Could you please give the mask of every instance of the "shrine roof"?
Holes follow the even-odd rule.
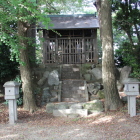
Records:
[[[46,16],[49,17],[51,21],[50,23],[53,25],[48,27],[50,28],[48,29],[86,29],[99,28],[98,18],[94,16],[96,15],[93,14],[80,14],[76,15],[50,15]],[[39,26],[43,29],[44,27],[42,23],[40,23]]]

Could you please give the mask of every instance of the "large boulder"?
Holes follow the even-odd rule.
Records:
[[[45,71],[43,75],[43,77],[48,78],[50,72],[49,71]]]
[[[53,113],[53,111],[55,108],[55,104],[53,103],[48,103],[46,106],[46,112],[49,113]]]
[[[99,90],[97,94],[97,95],[99,98],[100,99],[104,99],[105,98],[104,89],[100,90]]]
[[[97,82],[93,83],[91,83],[87,84],[88,93],[93,94],[97,94],[97,93],[100,89],[101,88],[101,84]]]
[[[58,98],[56,97],[52,97],[50,100],[50,102],[57,102],[58,100]]]
[[[52,90],[51,92],[50,90],[52,97],[58,98],[58,94],[56,90]]]
[[[47,87],[43,89],[42,100],[42,105],[44,105],[46,103],[50,102],[51,96],[50,92],[48,87]]]
[[[104,110],[103,106],[102,101],[98,100],[94,100],[89,102],[88,102],[83,105],[83,108],[88,110],[90,112],[88,113],[100,112],[104,111]]]
[[[134,78],[126,78],[124,81],[124,83],[128,83],[135,82],[140,82],[138,79]]]
[[[39,86],[42,86],[46,80],[46,77],[42,77],[37,83]]]
[[[96,95],[93,94],[89,96],[89,101],[95,100],[100,98]]]
[[[86,81],[90,81],[91,79],[91,74],[87,73],[88,74],[84,74],[84,78]]]
[[[42,86],[45,82],[49,75],[49,71],[45,71],[42,78],[39,80],[37,84],[40,86]]]
[[[94,68],[90,71],[91,73],[91,75],[92,73],[97,80],[103,79],[102,78],[102,69],[100,68]]]
[[[47,113],[53,113],[53,110],[64,109],[68,109],[69,108],[69,104],[65,102],[61,102],[59,103],[47,103],[46,108]]]
[[[51,71],[48,77],[48,83],[50,86],[55,85],[59,85],[59,75],[57,70],[53,70],[52,73]]]
[[[120,78],[120,69],[115,67],[115,74],[116,80],[119,80]]]
[[[73,104],[68,108],[73,109],[82,109],[83,107],[83,105],[79,103],[80,104]]]
[[[117,86],[119,91],[122,91],[124,86],[124,84],[126,81],[126,80],[129,76],[131,72],[131,70],[132,68],[128,66],[124,66],[120,71],[120,77],[118,81],[117,82]]]
[[[127,79],[125,78],[128,78],[131,72],[132,68],[129,66],[125,66],[121,69],[120,74],[120,78],[119,80],[121,83],[125,83],[123,82]]]

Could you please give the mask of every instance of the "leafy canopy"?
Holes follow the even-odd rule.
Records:
[[[113,10],[115,13],[116,14],[113,20],[113,24],[115,28],[116,29],[115,34],[118,38],[115,37],[116,45],[117,43],[119,47],[116,51],[116,54],[115,54],[118,59],[120,59],[120,66],[127,65],[131,66],[133,69],[132,77],[133,76],[137,78],[140,78],[140,64],[139,66],[140,58],[140,31],[139,33],[140,19],[139,17],[140,13],[140,8],[139,10],[140,5],[140,1],[138,0],[127,0],[121,1],[123,0],[118,0],[113,2]],[[124,63],[121,63],[122,62]]]

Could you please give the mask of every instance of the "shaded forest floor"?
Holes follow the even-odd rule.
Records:
[[[55,117],[51,115],[53,114],[47,114],[44,106],[38,109],[39,110],[34,113],[30,113],[24,110],[20,107],[18,107],[18,120],[16,124],[14,125],[9,125],[8,122],[8,109],[7,105],[0,103],[0,140],[140,140],[140,115],[138,115],[134,117],[130,117],[127,112],[127,108],[126,106],[119,111],[115,112],[104,112],[100,114],[92,114],[87,117],[83,118],[67,118]]]

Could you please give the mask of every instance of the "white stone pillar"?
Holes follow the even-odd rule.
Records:
[[[130,83],[125,83],[124,92],[125,92],[127,96],[128,106],[128,114],[130,114],[130,117],[136,116],[136,96],[139,95],[139,86],[140,82],[130,82],[132,83],[128,82]]]
[[[8,100],[9,102],[8,101],[9,109],[9,122],[10,124],[14,124],[15,122],[15,113],[14,100]]]
[[[5,89],[5,100],[8,100],[9,110],[9,122],[10,124],[14,124],[15,122],[16,120],[17,122],[17,104],[16,100],[19,96],[19,85],[21,85],[17,82],[13,81],[8,81],[10,82],[6,82],[4,85]]]
[[[130,114],[130,117],[136,116],[136,96],[129,96],[127,97],[128,99],[128,114]]]
[[[15,118],[14,116],[16,122],[17,120],[17,102],[15,98],[14,103],[14,114]]]

